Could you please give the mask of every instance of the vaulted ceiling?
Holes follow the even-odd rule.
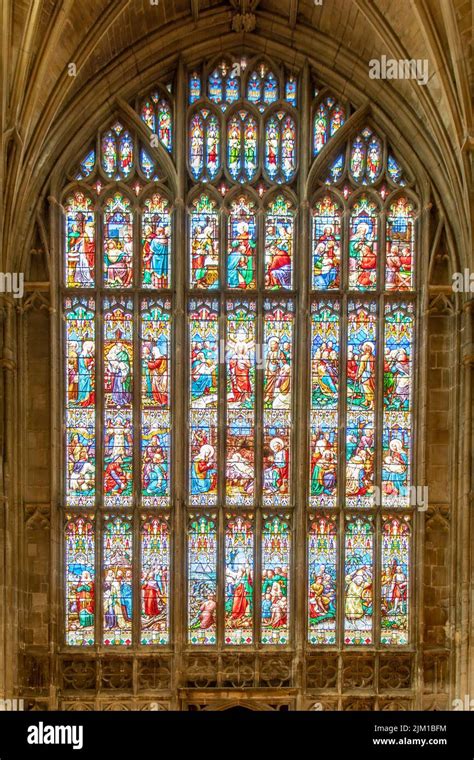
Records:
[[[102,110],[118,95],[125,97],[149,83],[149,77],[176,64],[179,54],[191,60],[241,45],[282,57],[299,65],[307,58],[324,80],[351,96],[358,106],[368,97],[393,131],[413,146],[419,145],[418,155],[437,184],[441,195],[452,195],[451,213],[461,218],[469,240],[470,159],[474,142],[472,119],[472,23],[469,0],[321,0],[224,0],[3,0],[1,92],[2,151],[0,169],[3,215],[2,242],[10,247],[16,219],[31,211],[66,140],[87,122],[91,113]],[[412,80],[370,80],[367,73],[370,59],[383,57],[428,60],[429,82],[424,86]],[[68,64],[75,63],[76,76],[69,75]]]

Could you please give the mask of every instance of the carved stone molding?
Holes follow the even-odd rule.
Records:
[[[312,657],[308,657],[306,665],[306,689],[319,689],[324,690],[337,688],[338,662],[338,654],[332,655],[321,655]]]
[[[50,528],[50,521],[51,517],[49,504],[25,504],[24,509],[24,518],[27,531],[28,530],[44,530]]]
[[[413,659],[411,655],[387,655],[380,656],[379,673],[379,690],[385,690],[389,691],[401,689],[408,689],[412,687],[413,664]]]
[[[172,659],[161,657],[149,657],[138,660],[138,690],[170,689],[171,686],[171,679]]]
[[[428,306],[426,310],[426,314],[434,316],[453,316],[456,311],[454,294],[446,292],[440,292],[431,294],[430,293]]]
[[[276,656],[262,657],[260,663],[260,686],[275,687],[282,688],[292,686],[292,657]]]
[[[37,311],[45,310],[52,314],[56,313],[56,309],[51,306],[50,301],[49,292],[43,292],[35,289],[34,291],[25,296],[17,306],[18,311],[22,314],[32,310],[39,310]]]
[[[355,698],[350,697],[343,700],[343,711],[373,711],[375,707],[375,698]]]
[[[90,659],[85,660],[77,659],[64,659],[61,663],[62,684],[64,691],[75,690],[80,691],[91,690],[95,690],[96,686],[97,670],[97,664],[96,660]]]
[[[343,690],[349,690],[363,688],[371,688],[374,684],[374,679],[375,661],[373,657],[361,656],[349,656],[344,658],[343,669]]]
[[[259,0],[231,0],[231,4],[234,9],[234,12],[232,16],[232,30],[239,33],[242,32],[252,32],[256,26],[256,17],[254,12],[258,4]]]
[[[381,711],[408,711],[413,709],[413,703],[411,700],[389,699],[380,699],[378,705],[378,709]]]
[[[435,530],[441,530],[448,533],[450,525],[451,514],[449,505],[439,504],[437,505],[430,505],[426,513],[426,518],[425,527],[426,533],[430,533]]]
[[[255,685],[255,658],[251,655],[224,655],[222,658],[221,669],[219,681],[221,686],[226,687],[251,687]]]
[[[197,688],[208,688],[217,685],[218,662],[217,657],[201,656],[198,655],[194,656],[188,656],[185,669],[186,677],[186,686]]]
[[[107,658],[102,660],[101,667],[101,688],[121,690],[131,690],[133,687],[133,659],[121,657],[119,658]]]

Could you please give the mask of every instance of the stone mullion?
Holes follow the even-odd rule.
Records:
[[[63,612],[66,608],[64,581],[65,576],[64,559],[65,491],[64,487],[65,459],[66,453],[64,443],[64,372],[60,372],[64,366],[64,346],[63,297],[61,276],[63,264],[61,225],[63,218],[60,206],[56,202],[56,193],[49,198],[49,240],[51,261],[57,264],[50,267],[50,337],[51,353],[50,357],[51,409],[51,486],[50,537],[56,539],[51,541],[50,571],[51,639],[56,651],[65,645],[65,625]],[[51,672],[58,674],[60,668],[56,657],[51,657]],[[50,695],[56,708],[58,707],[57,698],[57,679],[55,688],[51,687]],[[54,404],[52,399],[60,399],[60,404]],[[24,393],[20,401],[24,404]],[[61,315],[60,324],[57,316]]]
[[[255,559],[253,613],[254,631],[254,644],[256,649],[261,649],[261,595],[260,591],[262,578],[262,536],[263,484],[262,480],[263,460],[263,444],[264,426],[263,422],[264,408],[264,304],[265,296],[264,289],[264,255],[265,247],[264,236],[265,214],[262,208],[257,211],[257,236],[256,271],[257,297],[256,302],[255,343],[258,353],[255,358],[255,392],[254,415],[254,455],[255,477],[254,506],[259,515],[259,520],[255,515],[255,536],[254,541],[256,553]],[[260,120],[260,133],[262,128],[263,120]]]
[[[377,242],[378,246],[377,267],[377,293],[376,298],[377,312],[376,316],[377,322],[375,362],[374,372],[375,376],[374,419],[374,485],[379,494],[379,503],[374,503],[374,550],[373,573],[373,647],[380,648],[381,638],[380,620],[381,596],[381,571],[382,501],[382,482],[381,482],[384,412],[383,384],[384,380],[384,339],[385,335],[384,302],[383,288],[385,263],[385,224],[386,216],[383,211],[378,214],[377,223],[378,227]],[[377,669],[378,659],[377,657],[373,666]]]
[[[137,291],[132,295],[133,311],[133,384],[132,407],[132,421],[134,433],[133,443],[132,516],[132,545],[133,549],[132,558],[132,598],[133,602],[132,615],[132,644],[135,652],[139,646],[140,640],[141,611],[140,606],[141,570],[140,542],[139,537],[140,524],[141,484],[140,462],[141,456],[141,403],[140,318],[141,296]],[[138,288],[139,237],[138,213],[135,209],[133,245],[135,288]]]
[[[96,596],[96,644],[102,649],[103,639],[103,546],[104,524],[104,423],[105,405],[104,382],[104,358],[103,354],[104,338],[103,332],[104,328],[103,310],[104,300],[106,293],[103,287],[104,272],[103,267],[104,256],[103,251],[103,207],[102,203],[96,206],[96,312],[96,429],[95,433],[96,449],[96,468],[97,472],[96,485],[96,503],[97,507],[96,528]]]
[[[420,200],[422,210],[417,220],[415,243],[415,292],[418,297],[415,306],[415,349],[417,353],[416,370],[413,351],[412,379],[413,385],[412,399],[417,399],[416,412],[412,402],[412,410],[413,444],[412,448],[413,466],[411,477],[413,483],[426,483],[426,448],[425,444],[427,405],[428,401],[427,376],[429,343],[428,338],[428,319],[427,314],[429,297],[428,286],[430,251],[431,205],[424,196],[429,193],[429,188],[424,187]],[[411,560],[410,564],[411,580],[409,596],[411,607],[409,618],[410,641],[414,649],[412,686],[414,694],[414,709],[422,709],[423,701],[423,643],[424,603],[424,547],[425,513],[414,511],[411,538]],[[417,609],[422,613],[415,616]]]
[[[417,399],[417,408],[412,407],[412,447],[413,467],[411,475],[412,483],[426,483],[426,421],[428,401],[428,358],[429,354],[428,309],[429,297],[428,286],[430,251],[431,205],[424,196],[429,194],[429,188],[424,187],[420,200],[423,209],[416,224],[415,251],[415,287],[418,298],[415,308],[415,348],[417,352],[416,371],[415,370],[415,353],[413,353],[412,378],[412,399]],[[413,670],[414,709],[423,709],[423,692],[424,678],[423,674],[424,576],[424,549],[425,513],[413,511],[413,521],[411,533],[410,583],[409,602],[411,606],[409,613],[409,627],[411,643],[415,650]],[[421,610],[423,615],[415,617],[415,610]]]
[[[175,138],[177,189],[177,196],[175,200],[174,223],[175,234],[173,255],[172,284],[174,302],[172,306],[174,334],[173,338],[172,367],[172,376],[174,383],[172,389],[172,474],[172,546],[170,582],[170,596],[174,601],[170,617],[171,635],[170,639],[174,649],[174,662],[172,687],[174,695],[172,702],[173,709],[179,709],[179,690],[184,670],[184,662],[183,651],[186,640],[186,544],[187,522],[186,487],[186,458],[184,447],[187,438],[185,417],[187,386],[185,382],[186,374],[186,345],[185,282],[186,264],[185,241],[185,213],[184,198],[186,179],[186,74],[181,58],[178,64],[176,83],[175,114],[176,121]]]
[[[219,268],[219,292],[218,335],[219,339],[218,358],[219,365],[218,380],[217,431],[218,456],[217,461],[217,518],[216,522],[217,532],[217,576],[216,580],[217,600],[217,613],[216,617],[217,627],[216,645],[218,650],[222,650],[225,633],[225,541],[226,487],[226,469],[227,447],[226,442],[227,420],[227,393],[226,389],[227,357],[227,300],[226,296],[227,268],[227,234],[228,216],[225,208],[221,206],[219,213],[219,249],[220,253]]]
[[[310,308],[309,278],[310,242],[309,204],[307,194],[307,182],[310,166],[310,135],[311,87],[309,67],[305,63],[300,84],[301,106],[299,124],[299,156],[298,193],[301,200],[297,218],[297,233],[294,250],[294,279],[293,286],[296,292],[293,344],[293,397],[292,401],[293,421],[300,423],[293,426],[292,441],[292,480],[291,485],[293,516],[291,533],[293,542],[292,559],[293,580],[290,589],[294,602],[290,612],[294,621],[290,629],[293,633],[294,664],[293,668],[294,684],[299,691],[299,709],[303,709],[304,669],[304,655],[306,647],[307,562],[306,557],[307,516],[309,469],[308,431],[310,402],[310,385],[308,379],[311,366],[308,353],[309,338],[308,327]]]
[[[344,204],[341,222],[341,288],[339,300],[340,316],[339,337],[340,341],[339,362],[338,441],[338,478],[337,501],[339,511],[338,518],[338,557],[336,587],[336,646],[339,652],[338,685],[338,693],[342,694],[343,657],[345,628],[344,623],[345,589],[345,539],[346,517],[345,501],[346,491],[346,447],[347,425],[347,385],[346,380],[348,325],[348,309],[349,303],[352,299],[348,293],[348,257],[350,234],[350,212],[348,207]]]
[[[462,476],[459,488],[459,502],[460,508],[455,516],[455,528],[457,535],[458,545],[463,548],[459,553],[457,563],[458,583],[460,588],[456,611],[461,632],[454,682],[458,685],[459,695],[469,694],[473,675],[472,657],[469,660],[470,620],[469,614],[470,606],[470,565],[469,538],[472,534],[472,501],[471,478],[472,405],[473,339],[473,318],[472,313],[473,301],[469,300],[464,303],[463,310],[459,318],[463,337],[459,347],[463,365],[460,369],[459,388],[460,400],[459,407],[462,411],[462,421],[460,421],[460,459],[462,459]],[[451,698],[458,697],[455,693]]]

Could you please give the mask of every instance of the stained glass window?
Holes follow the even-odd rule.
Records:
[[[217,116],[208,109],[203,109],[194,114],[191,119],[190,126],[189,155],[189,167],[194,180],[214,180],[219,172],[221,163],[220,152],[220,128]]]
[[[95,528],[93,516],[86,516],[67,514],[65,530],[66,607],[66,644],[74,646],[92,646],[95,640],[94,631],[96,603],[95,588]]]
[[[226,499],[228,504],[246,505],[253,504],[255,480],[255,450],[254,435],[255,413],[256,319],[254,301],[246,302],[228,300],[227,305],[227,333],[226,337],[227,381],[227,409],[226,432],[227,449],[226,462]]]
[[[95,215],[91,199],[78,190],[74,195],[67,200],[65,206],[66,261],[65,270],[65,281],[67,287],[90,287],[94,285],[95,267]]]
[[[308,611],[308,642],[313,645],[332,645],[336,643],[337,636],[336,625],[337,597],[337,524],[335,518],[324,515],[317,518],[311,516],[308,537],[308,586],[309,590]]]
[[[234,645],[251,644],[253,640],[254,576],[254,531],[252,521],[252,515],[240,515],[227,520],[225,539],[226,558],[225,581],[225,643]]]
[[[189,484],[190,502],[194,505],[212,505],[217,503],[218,426],[219,333],[218,316],[218,301],[205,302],[191,301],[189,307],[189,356],[190,366],[189,371],[190,383],[189,392],[190,396],[189,457]]]
[[[382,531],[381,622],[381,643],[385,645],[403,645],[409,642],[409,573],[410,551],[410,515],[405,515],[401,517],[386,517],[383,522]]]
[[[313,130],[313,150],[314,156],[318,154],[329,140],[345,122],[346,114],[345,108],[332,96],[326,96],[318,106],[314,115]]]
[[[293,281],[294,220],[294,214],[288,201],[281,195],[276,198],[267,211],[265,223],[265,287],[271,289],[291,289]]]
[[[265,157],[264,166],[269,179],[281,183],[290,181],[295,174],[297,162],[296,153],[296,126],[293,118],[281,110],[267,119],[265,127]]]
[[[338,471],[338,423],[340,344],[339,334],[340,326],[340,309],[338,301],[317,301],[312,304],[311,319],[312,323],[311,346],[311,400],[310,439],[311,443],[310,456],[310,505],[316,507],[332,507],[336,505]]]
[[[211,645],[216,643],[217,617],[217,530],[214,516],[199,515],[190,515],[190,522],[188,532],[188,636],[190,644]]]
[[[103,352],[104,374],[104,436],[103,440],[104,454],[104,501],[107,506],[130,506],[132,502],[133,452],[133,422],[132,409],[133,387],[133,305],[131,299],[123,298],[106,298],[104,302],[103,322],[104,326],[104,347]]]
[[[215,202],[207,195],[203,194],[194,201],[190,216],[189,242],[190,254],[190,283],[191,287],[210,289],[219,288],[219,253],[220,245],[219,234],[220,224]]]
[[[349,260],[349,287],[358,290],[372,290],[376,288],[377,266],[377,254],[378,250],[377,239],[377,206],[368,196],[362,195],[354,204],[351,210],[350,225]]]
[[[245,110],[240,110],[229,119],[227,130],[227,167],[232,179],[242,182],[251,181],[255,178],[258,166],[258,132],[256,119]]]
[[[140,114],[143,121],[153,133],[157,135],[159,140],[167,151],[171,152],[172,148],[172,112],[171,107],[167,99],[161,96],[158,91],[155,91],[143,101]]]
[[[154,194],[151,198],[145,201],[142,217],[142,286],[157,289],[170,287],[171,221],[168,201],[158,194]]]
[[[263,515],[264,522],[262,534],[262,563],[261,612],[262,616],[261,627],[261,638],[262,644],[285,644],[289,642],[290,619],[289,599],[290,585],[290,526],[287,520],[280,517]]]
[[[315,204],[313,211],[312,252],[313,257],[312,264],[312,287],[319,290],[336,289],[340,288],[341,244],[341,212],[337,203],[331,196],[327,195]]]
[[[346,460],[346,503],[348,507],[372,507],[374,488],[375,442],[374,437],[375,418],[376,368],[377,323],[375,304],[356,301],[348,304],[348,342],[346,367],[347,389]]]
[[[229,288],[252,289],[256,288],[256,257],[257,235],[256,212],[255,204],[245,196],[241,196],[231,205],[228,228],[227,282]]]
[[[169,504],[170,498],[171,392],[171,339],[170,302],[147,299],[142,301],[141,310],[141,364],[142,368],[141,387],[141,449],[142,503],[147,506],[165,506]]]
[[[186,646],[231,652],[300,647],[338,650],[343,647],[396,648],[411,645],[411,567],[417,515],[414,506],[416,287],[419,206],[411,173],[378,126],[362,122],[350,130],[352,106],[320,84],[304,93],[305,79],[262,57],[233,59],[231,55],[192,66],[176,88],[161,82],[134,102],[141,126],[137,131],[127,114],[115,115],[86,146],[70,170],[62,201],[63,268],[61,272],[63,376],[62,473],[65,643],[77,647],[168,648],[181,646],[176,621],[184,622]],[[186,142],[178,146],[172,113],[185,107]],[[185,104],[174,104],[174,92],[186,92]]]
[[[344,581],[344,643],[359,646],[366,646],[373,643],[373,584],[374,532],[372,517],[356,517],[346,516],[345,544]]]
[[[118,192],[106,202],[103,218],[103,235],[104,286],[112,288],[123,288],[132,286],[133,270],[133,218],[130,201]]]
[[[108,645],[119,645],[130,646],[132,642],[133,600],[133,589],[132,585],[133,563],[132,530],[131,517],[127,515],[116,516],[105,514],[103,530],[103,644]]]
[[[414,253],[415,232],[414,227],[414,205],[407,197],[402,196],[390,205],[387,219],[386,246],[386,263],[385,286],[387,290],[409,290],[413,289]]]
[[[153,515],[142,516],[141,534],[141,645],[164,645],[169,642],[170,598],[170,580],[169,576],[170,556],[170,531],[167,519]]]
[[[266,300],[264,306],[264,377],[263,400],[264,407],[263,424],[264,443],[263,449],[262,497],[264,505],[289,506],[291,479],[291,466],[290,455],[291,449],[292,397],[291,393],[293,357],[293,302],[282,302]]]

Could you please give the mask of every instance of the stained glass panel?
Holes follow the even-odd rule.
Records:
[[[217,536],[215,518],[199,515],[191,520],[188,531],[188,639],[190,644],[211,645],[216,643],[217,617]]]
[[[120,173],[126,178],[132,171],[134,163],[134,157],[133,140],[130,132],[126,131],[119,137],[119,165]]]
[[[133,434],[132,413],[133,322],[132,313],[132,299],[106,298],[104,302],[104,404],[105,410],[104,433],[104,501],[107,506],[127,506],[132,505]]]
[[[412,362],[414,330],[414,308],[412,303],[399,304],[390,302],[385,308],[384,369],[384,406],[382,452],[382,505],[392,507],[406,507],[410,505],[411,433]]]
[[[256,174],[258,163],[258,139],[257,122],[247,111],[239,111],[229,120],[227,130],[227,161],[228,169],[232,179],[242,182],[253,180]]]
[[[368,196],[364,195],[359,197],[351,209],[350,222],[349,263],[349,288],[363,291],[375,289],[377,272],[377,207]]]
[[[285,83],[285,98],[290,105],[296,108],[297,102],[297,79],[293,76],[289,76]]]
[[[330,96],[325,98],[319,105],[314,115],[313,132],[313,154],[318,155],[324,146],[329,140],[345,122],[346,115],[344,107],[336,101],[334,97]]]
[[[68,198],[65,203],[66,260],[65,265],[65,283],[68,288],[76,288],[93,287],[95,274],[95,215],[91,199],[80,191],[76,191],[73,195]]]
[[[308,613],[308,640],[311,645],[331,645],[336,643],[336,609],[337,605],[336,594],[337,566],[338,562],[337,553],[337,526],[335,517],[320,516],[311,520],[308,541],[308,578],[309,590]]]
[[[265,127],[265,169],[270,180],[281,182],[287,182],[291,180],[295,173],[296,169],[296,129],[294,120],[288,115],[283,112],[278,112],[267,120]]]
[[[377,328],[375,303],[351,302],[348,306],[348,342],[346,370],[347,386],[346,470],[346,503],[348,507],[371,507],[374,499],[374,459],[375,455],[374,430],[376,351]]]
[[[413,284],[415,235],[414,222],[414,205],[406,196],[402,196],[390,205],[387,218],[386,245],[386,263],[385,286],[387,290],[412,290]]]
[[[74,516],[68,513],[66,517],[65,538],[66,598],[66,617],[65,621],[66,639],[66,644],[73,646],[90,646],[94,644],[95,598],[95,529],[93,516]]]
[[[141,528],[141,645],[164,645],[169,643],[169,625],[170,601],[169,582],[170,560],[170,534],[168,521],[165,517],[143,516]]]
[[[248,197],[242,196],[231,205],[228,227],[227,283],[229,288],[252,289],[256,287],[256,256],[257,236],[256,211],[254,203]]]
[[[292,421],[291,402],[293,327],[293,302],[282,302],[266,300],[264,304],[264,381],[263,398],[264,402],[263,429],[264,438],[263,447],[263,503],[267,506],[288,506],[290,502],[291,444],[291,425]]]
[[[262,561],[261,640],[262,644],[283,645],[289,642],[289,580],[290,560],[290,527],[288,521],[279,517],[264,517],[264,523],[262,533]]]
[[[170,287],[171,229],[171,217],[168,201],[159,194],[155,194],[145,201],[142,216],[142,287],[158,289]]]
[[[95,502],[95,485],[96,469],[95,444],[95,301],[91,298],[65,298],[64,311],[66,327],[66,450],[67,463],[66,472],[66,505],[71,506],[93,506]]]
[[[219,285],[219,215],[216,209],[216,203],[208,196],[203,194],[194,201],[190,217],[190,232],[189,236],[190,252],[190,281],[191,287],[210,289],[216,289]]]
[[[201,79],[200,75],[196,72],[192,72],[190,76],[189,83],[189,103],[192,104],[201,97]]]
[[[190,500],[193,505],[212,505],[217,503],[217,452],[218,398],[219,339],[218,324],[218,302],[201,303],[197,301],[191,301],[189,308],[190,332],[189,336],[190,346],[190,418],[189,422],[190,472]]]
[[[171,352],[170,301],[146,299],[141,304],[141,361],[142,365],[141,388],[141,412],[142,416],[141,441],[142,503],[146,506],[164,506],[170,503],[170,443],[171,429],[170,394]]]
[[[353,179],[360,184],[373,184],[377,179],[381,173],[382,167],[382,143],[379,137],[367,127],[352,141],[350,156],[350,172]]]
[[[339,305],[338,301],[330,302],[321,301],[312,303],[311,312],[311,422],[310,505],[314,507],[336,507],[337,485],[339,372],[339,355],[340,351],[339,334]]]
[[[370,517],[346,517],[344,573],[345,571],[345,600],[344,641],[345,645],[367,646],[373,644],[373,525]]]
[[[110,645],[131,646],[132,640],[133,591],[132,586],[132,528],[131,517],[127,515],[114,516],[104,515],[103,536],[103,644]]]
[[[381,584],[382,592],[381,615],[381,644],[395,646],[405,645],[409,643],[409,620],[408,616],[409,594],[410,536],[410,515],[402,518],[387,517],[383,520],[382,533],[382,573]]]
[[[191,174],[195,180],[202,179],[203,181],[212,180],[216,177],[220,169],[220,133],[219,122],[215,115],[207,109],[203,109],[193,115],[190,125],[189,156],[189,163]]]
[[[290,203],[280,194],[270,206],[265,216],[265,287],[269,289],[292,289],[292,277],[294,241],[294,217]]]
[[[255,454],[254,433],[255,416],[256,306],[254,302],[227,301],[227,328],[226,351],[227,377],[226,375],[227,403],[226,441],[227,446],[226,467],[226,499],[228,504],[240,506],[253,504],[254,495],[255,465],[254,458]]]
[[[104,283],[106,287],[115,288],[131,287],[133,272],[133,218],[130,203],[122,194],[117,193],[106,202],[103,220],[104,226],[103,242],[104,248]]]
[[[327,195],[316,203],[313,210],[312,259],[312,287],[319,290],[336,289],[340,288],[341,266],[341,212],[339,206],[331,196]]]
[[[172,112],[171,107],[167,100],[161,97],[160,93],[156,91],[143,101],[140,114],[142,119],[152,132],[157,135],[159,140],[169,153],[172,149]]]
[[[252,515],[243,515],[227,520],[225,538],[225,644],[240,645],[253,643],[253,616],[254,600],[253,596],[254,576],[254,531],[252,521]]]

